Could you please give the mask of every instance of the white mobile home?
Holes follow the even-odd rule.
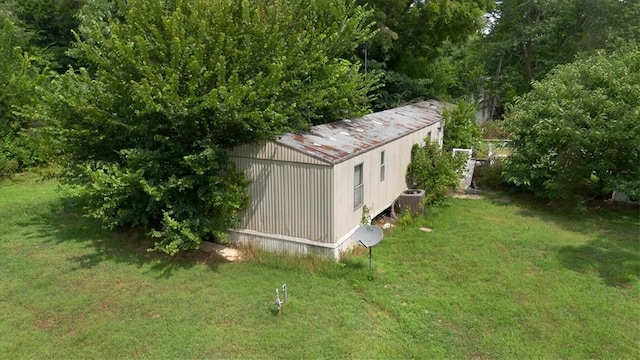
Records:
[[[371,216],[375,216],[390,206],[406,187],[405,176],[410,159],[411,148],[414,143],[423,144],[425,138],[442,143],[443,103],[431,100],[376,113],[357,118],[312,127],[310,131],[296,134],[286,134],[275,140],[264,143],[237,147],[231,153],[231,160],[251,181],[249,188],[250,202],[237,229],[230,230],[229,238],[232,242],[254,246],[272,251],[300,254],[311,254],[339,258],[342,252],[354,245],[351,236],[360,223],[364,206],[369,207]]]

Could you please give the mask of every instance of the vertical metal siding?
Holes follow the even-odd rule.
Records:
[[[321,165],[328,165],[328,163],[303,153],[298,150],[292,149],[283,145],[278,144],[274,142],[269,141],[259,144],[249,144],[239,146],[230,151],[230,155],[233,157],[237,157],[259,159],[266,159],[274,161],[278,161],[300,163],[305,163]]]
[[[364,204],[370,208],[370,215],[376,214],[384,210],[386,206],[396,199],[399,194],[407,188],[405,177],[407,167],[410,162],[411,147],[416,143],[424,146],[424,139],[431,130],[433,141],[438,141],[440,136],[438,129],[439,124],[437,123],[372,150],[338,164],[334,168],[334,202],[335,206],[334,225],[335,241],[344,236],[360,224],[363,208],[353,209],[353,199],[354,167],[359,163],[364,163]],[[385,159],[386,175],[384,181],[380,181],[380,151],[385,151]]]
[[[380,212],[406,188],[405,175],[410,159],[411,146],[415,143],[424,145],[424,137],[431,131],[432,140],[441,142],[442,133],[438,131],[439,122],[432,125],[333,166],[289,148],[272,142],[256,145],[248,145],[236,148],[231,154],[231,159],[240,171],[244,172],[252,182],[249,188],[250,202],[239,228],[251,230],[267,234],[278,234],[334,244],[356,227],[361,221],[362,208],[353,209],[354,165],[364,163],[364,202],[371,210],[371,215]],[[306,253],[311,246],[264,238],[260,243],[262,247],[268,250],[296,253]],[[380,151],[385,151],[386,176],[384,181],[380,181]],[[239,239],[248,241],[250,236],[244,235],[235,235]]]
[[[242,215],[242,221],[239,228],[274,234],[278,234],[328,243],[333,242],[332,219],[333,199],[331,195],[332,168],[328,166],[245,158],[232,156],[231,159],[240,171],[243,171],[252,182],[249,187],[250,203]]]

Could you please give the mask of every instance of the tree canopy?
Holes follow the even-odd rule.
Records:
[[[213,237],[224,239],[226,230],[234,226],[239,212],[246,203],[246,182],[226,158],[226,150],[236,145],[272,138],[284,132],[301,130],[315,124],[363,114],[369,108],[368,92],[377,80],[360,72],[359,65],[340,58],[373,35],[368,12],[350,1],[319,1],[153,0],[129,0],[125,2],[95,3],[96,8],[82,14],[81,32],[76,51],[88,62],[90,68],[69,71],[54,82],[54,89],[46,94],[48,121],[54,123],[66,179],[85,198],[87,211],[110,228],[136,226],[152,229],[151,234],[159,238],[157,249],[173,254],[180,250],[197,248],[202,238]]]
[[[612,53],[600,52],[591,57],[585,57],[573,63],[558,66],[542,82],[534,82],[532,91],[516,100],[504,123],[511,134],[513,152],[506,161],[505,170],[509,181],[546,199],[565,199],[573,202],[583,200],[587,197],[619,190],[636,197],[640,195],[640,51],[637,46],[628,46]]]
[[[463,1],[457,0],[433,0],[429,1],[411,0],[357,0],[361,4],[365,4],[375,10],[375,20],[380,32],[369,42],[368,55],[369,67],[375,71],[383,73],[383,86],[378,91],[374,107],[378,109],[392,108],[417,98],[434,98],[446,99],[460,96],[459,88],[468,89],[467,77],[475,75],[476,66],[469,67],[469,62],[460,60],[467,58],[466,54],[460,54],[460,49],[467,51],[466,46],[473,37],[478,37],[485,24],[482,15],[494,8],[494,1],[486,0]],[[448,92],[454,88],[453,95]]]
[[[487,91],[497,97],[499,104],[510,104],[516,96],[524,95],[531,89],[531,82],[541,80],[557,65],[573,62],[578,53],[592,53],[601,49],[611,51],[627,43],[640,43],[640,1],[601,0],[597,1],[569,0],[511,0],[497,2],[496,10],[492,13],[493,21],[488,34],[478,44],[481,50],[479,54],[485,61],[487,74],[493,77],[488,86]]]
[[[0,10],[11,14],[13,21],[30,35],[24,49],[37,56],[40,64],[61,72],[65,72],[68,66],[76,63],[74,59],[70,58],[66,53],[74,39],[72,31],[77,29],[79,22],[76,15],[86,0],[0,0]]]

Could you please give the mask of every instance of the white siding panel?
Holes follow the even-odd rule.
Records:
[[[362,207],[354,210],[354,167],[362,162],[364,169],[364,203],[370,210],[370,215],[375,216],[385,209],[407,188],[405,176],[407,167],[410,161],[411,149],[414,143],[423,145],[425,137],[431,132],[433,141],[438,141],[442,134],[438,130],[439,122],[389,143],[336,165],[334,169],[334,182],[335,186],[334,199],[335,208],[334,225],[335,241],[349,233],[360,224],[362,213]],[[386,173],[384,181],[380,181],[380,151],[385,151],[385,161]]]
[[[328,166],[321,166],[309,164],[234,157],[230,157],[239,170],[244,172],[252,182],[249,187],[250,203],[242,215],[242,221],[238,229],[246,229],[260,232],[307,239],[325,243],[333,243],[333,199],[331,195],[332,168]]]

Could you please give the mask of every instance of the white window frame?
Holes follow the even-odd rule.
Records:
[[[385,152],[383,149],[380,154],[380,180],[381,182],[385,180],[386,165],[385,160]]]
[[[354,166],[354,209],[360,208],[364,203],[364,169],[363,162]],[[359,169],[359,178],[358,175],[358,167]]]

